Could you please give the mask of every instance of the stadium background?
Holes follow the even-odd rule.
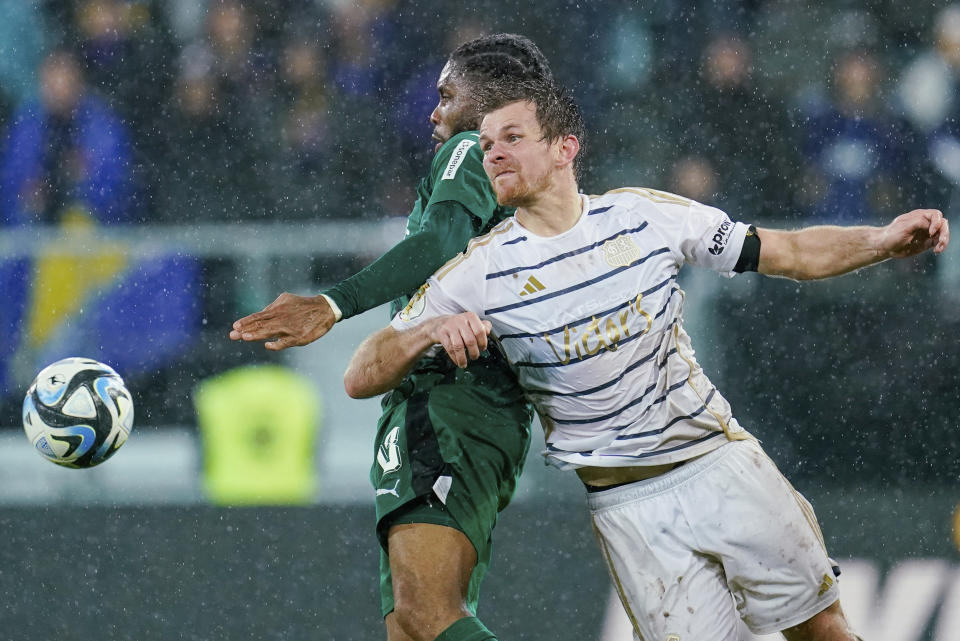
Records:
[[[584,106],[590,138],[583,189],[596,192],[623,185],[651,186],[690,195],[756,224],[877,223],[917,206],[935,206],[955,218],[960,161],[960,10],[941,2],[645,2],[480,2],[464,7],[437,1],[0,0],[0,363],[0,554],[2,639],[378,639],[368,468],[377,402],[347,400],[338,379],[355,344],[387,319],[382,308],[339,326],[321,343],[276,355],[226,339],[231,320],[262,307],[282,291],[313,292],[351,273],[398,239],[416,180],[427,169],[435,78],[449,49],[486,31],[520,31],[536,41]],[[685,273],[689,328],[704,367],[785,473],[816,506],[832,553],[846,562],[842,594],[866,639],[960,640],[960,451],[957,412],[960,259],[952,246],[945,256],[883,266],[831,282],[799,284],[747,276],[727,282],[708,274]],[[576,481],[546,468],[532,452],[515,505],[504,514],[481,615],[506,638],[625,638],[595,550]],[[198,426],[195,392],[201,382],[250,363],[279,365],[310,383],[302,401],[320,400],[318,419],[298,441],[287,433],[289,415],[238,432],[250,465],[268,465],[276,447],[297,442],[310,475],[282,505],[262,506],[263,497],[218,494],[211,470],[234,453]],[[40,366],[79,353],[109,362],[123,374],[136,400],[137,423],[129,443],[105,467],[83,472],[55,468],[30,451],[18,424],[22,393]],[[70,96],[69,78],[86,86],[71,116],[51,117]]]

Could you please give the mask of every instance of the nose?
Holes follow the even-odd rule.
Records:
[[[490,147],[486,152],[484,158],[492,163],[502,161],[505,157],[504,146],[497,142],[493,142]]]
[[[504,161],[505,157],[502,151],[502,147],[496,143],[493,143],[489,149],[484,152],[483,157],[483,163],[484,169],[490,179],[493,179],[497,171],[497,167]]]
[[[439,112],[440,108],[439,103],[432,112],[430,116],[430,120],[431,124],[436,125],[440,124],[441,121]]]

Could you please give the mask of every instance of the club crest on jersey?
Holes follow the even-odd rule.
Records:
[[[717,229],[711,240],[713,243],[713,247],[708,248],[708,252],[713,255],[718,255],[723,252],[727,244],[729,237],[729,233],[733,225],[733,224],[729,219],[725,219]]]
[[[604,243],[602,247],[604,254],[605,261],[612,266],[617,267],[624,267],[630,265],[641,257],[641,250],[630,238],[625,235],[621,235]]]
[[[399,315],[400,319],[408,322],[418,317],[423,313],[426,303],[425,296],[430,284],[424,284],[419,288]]]
[[[470,147],[477,143],[473,140],[462,140],[456,147],[451,155],[450,159],[447,166],[442,175],[441,180],[450,180],[454,178],[459,167],[465,158]]]
[[[399,470],[402,465],[401,457],[398,443],[400,426],[395,426],[386,436],[383,442],[379,447],[377,453],[377,460],[385,475]]]

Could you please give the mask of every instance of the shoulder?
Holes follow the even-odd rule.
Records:
[[[43,124],[48,116],[47,112],[43,106],[38,100],[32,99],[22,102],[12,113],[9,123],[11,128],[18,127],[23,127],[38,126]]]
[[[441,280],[452,274],[470,271],[472,267],[487,264],[491,253],[506,245],[516,242],[522,235],[522,228],[516,223],[515,218],[511,216],[495,226],[487,233],[470,240],[465,250],[449,261],[435,273],[437,280]]]
[[[590,195],[590,214],[597,214],[609,212],[613,214],[627,214],[638,215],[646,217],[678,214],[688,211],[695,201],[669,192],[643,187],[624,187],[609,191],[599,196]]]
[[[478,131],[469,131],[460,133],[452,137],[443,144],[434,157],[431,168],[431,173],[438,179],[451,179],[455,177],[460,167],[466,163],[482,163],[482,155],[478,143]]]
[[[694,201],[679,195],[664,191],[645,187],[622,187],[605,192],[602,196],[591,197],[591,203],[598,203],[617,204],[625,206],[647,207],[665,204],[669,205],[690,206]]]

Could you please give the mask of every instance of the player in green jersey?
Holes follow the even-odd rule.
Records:
[[[370,478],[376,490],[377,532],[381,545],[381,597],[389,641],[483,641],[497,638],[475,617],[479,586],[489,564],[496,514],[510,502],[528,449],[532,411],[523,399],[512,373],[497,355],[489,354],[466,370],[455,368],[445,356],[423,359],[396,390],[384,397]],[[415,290],[440,266],[464,249],[470,238],[483,234],[514,211],[499,207],[483,169],[476,131],[480,113],[476,97],[501,77],[551,77],[547,62],[535,44],[521,36],[500,33],[464,43],[451,54],[438,80],[439,103],[431,116],[438,148],[429,173],[418,185],[416,202],[408,218],[406,238],[364,270],[313,298],[284,293],[263,310],[236,321],[230,334],[233,340],[264,341],[268,350],[280,350],[313,342],[328,332],[334,323],[392,300],[392,313],[404,308]]]

